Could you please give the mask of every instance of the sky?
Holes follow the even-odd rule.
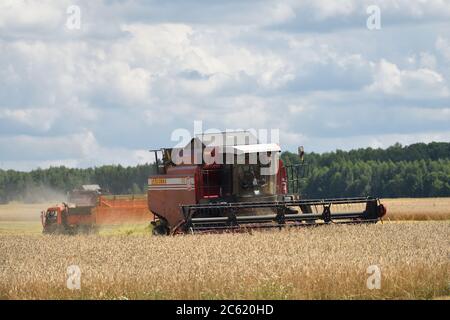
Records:
[[[194,130],[194,120],[202,121],[202,129],[279,129],[279,144],[285,150],[295,150],[300,144],[308,151],[322,152],[365,147],[387,147],[397,142],[408,144],[417,142],[450,141],[450,0],[438,0],[240,1],[189,0],[161,1],[127,0],[80,1],[70,0],[1,0],[0,5],[0,169],[27,170],[52,166],[87,167],[108,164],[134,165],[152,161],[151,149],[173,146],[172,133],[178,129]]]

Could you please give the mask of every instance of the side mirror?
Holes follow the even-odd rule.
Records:
[[[304,148],[303,146],[299,146],[298,149],[298,153],[299,157],[302,162],[304,161]]]

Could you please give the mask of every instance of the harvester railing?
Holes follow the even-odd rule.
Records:
[[[309,175],[309,165],[307,162],[303,162],[299,164],[286,165],[285,167],[287,176],[287,186],[289,194],[301,194],[301,184],[304,179]]]

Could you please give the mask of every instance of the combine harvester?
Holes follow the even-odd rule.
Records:
[[[300,181],[306,174],[307,165],[303,160],[303,148],[299,148],[300,165],[287,165],[278,157],[281,150],[277,144],[262,144],[249,132],[240,132],[213,134],[203,134],[195,137],[183,148],[169,148],[154,150],[158,173],[148,178],[148,207],[155,216],[153,223],[153,235],[166,235],[180,233],[191,233],[252,228],[271,228],[292,227],[336,223],[376,223],[386,214],[386,210],[377,197],[363,197],[328,199],[303,199],[299,194]],[[274,172],[267,174],[262,171],[271,167]],[[173,154],[177,155],[177,159],[173,159]],[[180,158],[185,159],[180,164]]]
[[[43,227],[43,233],[50,234],[71,234],[95,232],[100,226],[113,225],[118,225],[126,223],[137,223],[148,222],[153,216],[148,209],[146,196],[127,195],[119,196],[103,194],[101,188],[97,185],[85,185],[80,189],[74,190],[68,194],[68,203],[62,203],[41,212],[41,219]]]

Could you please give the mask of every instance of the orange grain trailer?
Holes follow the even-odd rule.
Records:
[[[41,213],[41,219],[43,227],[43,233],[56,233],[73,234],[81,232],[88,232],[95,231],[99,226],[112,225],[118,225],[128,223],[142,223],[149,222],[154,219],[153,213],[149,212],[146,195],[101,195],[92,191],[87,192],[85,191],[75,190],[71,195],[69,199],[75,201],[75,203],[62,203],[47,209]]]
[[[130,196],[100,196],[99,199],[98,206],[93,209],[93,213],[95,217],[96,224],[101,225],[111,225],[127,223],[131,223],[150,222],[153,218],[153,214],[151,214],[148,208],[147,199],[146,195],[132,195]]]

